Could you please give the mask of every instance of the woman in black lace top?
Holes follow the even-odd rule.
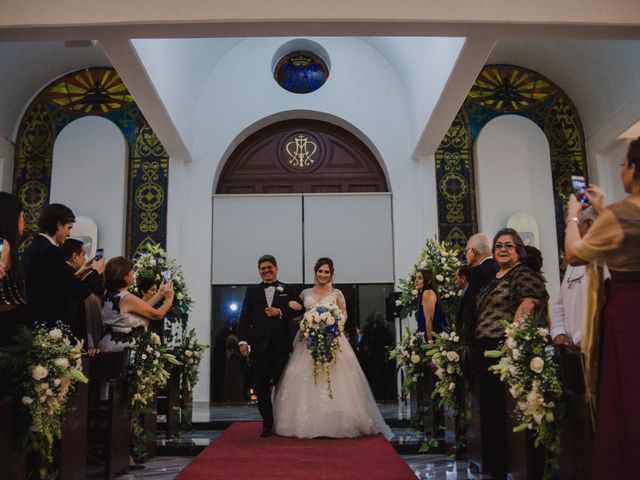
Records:
[[[0,332],[0,347],[9,344],[19,325],[24,323],[25,298],[24,291],[24,279],[18,255],[19,239],[24,229],[24,214],[22,206],[18,198],[6,192],[0,192],[0,244],[2,248],[0,255]],[[6,372],[0,371],[0,397],[10,393],[11,387]]]

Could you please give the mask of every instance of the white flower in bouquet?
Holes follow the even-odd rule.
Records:
[[[418,294],[418,290],[416,289],[414,289],[410,292],[415,296],[419,295]]]
[[[521,356],[520,350],[516,348],[514,348],[511,353],[514,360],[518,360]]]
[[[186,297],[185,296],[182,292],[178,292],[176,295],[177,300],[181,301],[182,300]]]
[[[511,337],[508,337],[506,341],[506,345],[511,349],[515,349],[517,347],[517,343],[515,339]]]
[[[438,282],[443,282],[444,280],[444,279],[443,275],[439,274],[438,273],[435,277]]]
[[[32,375],[33,379],[40,380],[46,378],[48,374],[48,372],[47,368],[41,365],[37,365],[37,366],[33,368]]]
[[[191,350],[187,350],[183,353],[185,353],[185,356],[190,357],[194,354],[193,353]]]
[[[56,328],[53,328],[49,333],[49,335],[52,339],[57,340],[61,339],[63,335],[63,333],[60,329]]]
[[[450,338],[449,334],[446,332],[442,332],[440,335],[440,337],[444,340],[449,340]]]
[[[29,405],[33,403],[33,399],[32,398],[27,396],[23,396],[21,400],[22,404],[27,405]]]
[[[402,301],[398,299],[398,300],[395,301],[395,306],[400,306],[402,305]]]
[[[539,327],[538,332],[541,337],[547,337],[549,334],[549,330],[546,328],[540,328]]]
[[[534,357],[531,361],[529,366],[531,370],[538,374],[542,372],[544,368],[544,361],[542,358],[538,357]]]
[[[454,362],[458,362],[460,358],[458,354],[459,353],[457,353],[453,351],[448,351],[446,354],[447,359],[450,361]]]
[[[410,359],[413,364],[417,364],[420,362],[421,358],[420,356],[414,353],[414,354],[411,355]]]
[[[448,387],[449,392],[450,391],[454,391],[456,387],[456,384],[453,382],[451,382]]]

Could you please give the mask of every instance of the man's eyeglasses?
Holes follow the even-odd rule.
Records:
[[[501,249],[508,250],[513,250],[515,249],[515,245],[512,243],[506,243],[504,244],[500,243],[496,243],[494,248],[496,249],[494,250],[503,250]]]

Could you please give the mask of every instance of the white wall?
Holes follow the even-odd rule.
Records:
[[[590,164],[590,171],[592,175],[591,181],[599,186],[604,192],[606,196],[606,204],[614,203],[621,200],[627,195],[624,191],[620,177],[621,165],[625,157],[628,146],[628,141],[622,140],[615,140],[609,147],[600,152],[596,153],[595,169]]]
[[[194,118],[194,160],[187,164],[171,163],[168,250],[183,266],[191,293],[196,301],[190,321],[203,341],[210,340],[211,290],[212,191],[230,145],[236,144],[262,126],[262,119],[279,120],[294,111],[313,112],[314,118],[340,119],[340,125],[346,127],[373,148],[383,161],[393,195],[394,259],[396,279],[407,274],[427,233],[427,225],[435,224],[436,210],[435,195],[426,195],[427,204],[420,206],[421,195],[433,189],[427,171],[433,167],[411,159],[411,113],[402,85],[393,69],[377,51],[361,40],[324,38],[319,41],[331,56],[332,72],[326,84],[317,91],[306,95],[292,94],[281,89],[273,79],[270,69],[272,56],[286,39],[268,38],[244,40],[220,60],[203,85]],[[195,399],[201,401],[209,398],[209,354],[203,360],[200,382],[196,388]],[[180,229],[179,237],[171,230]],[[361,72],[376,72],[364,76]]]
[[[12,190],[12,180],[14,157],[14,146],[1,135],[0,136],[0,191],[11,192]]]
[[[64,204],[70,207],[76,216],[89,216],[98,224],[98,246],[105,249],[105,257],[109,258],[124,254],[125,238],[127,188],[127,147],[124,136],[115,124],[105,118],[89,116],[76,120],[65,127],[57,137],[54,147],[50,202]]]
[[[543,269],[548,281],[547,288],[551,297],[551,301],[555,301],[559,288],[558,250],[554,212],[553,189],[548,141],[542,131],[531,120],[515,115],[503,115],[489,122],[481,131],[475,145],[477,200],[479,230],[492,237],[501,228],[505,227],[508,219],[513,213],[522,212],[530,214],[538,221],[540,236],[540,247],[544,261]]]

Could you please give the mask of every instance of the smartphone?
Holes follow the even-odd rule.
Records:
[[[571,179],[573,191],[578,201],[584,204],[588,204],[589,203],[588,199],[585,194],[586,188],[587,188],[587,184],[584,176],[572,175]]]
[[[96,250],[96,254],[94,258],[95,261],[97,261],[103,258],[104,254],[104,249],[100,248]]]
[[[164,283],[169,283],[171,280],[171,272],[169,271],[164,271],[163,274],[162,273]]]

